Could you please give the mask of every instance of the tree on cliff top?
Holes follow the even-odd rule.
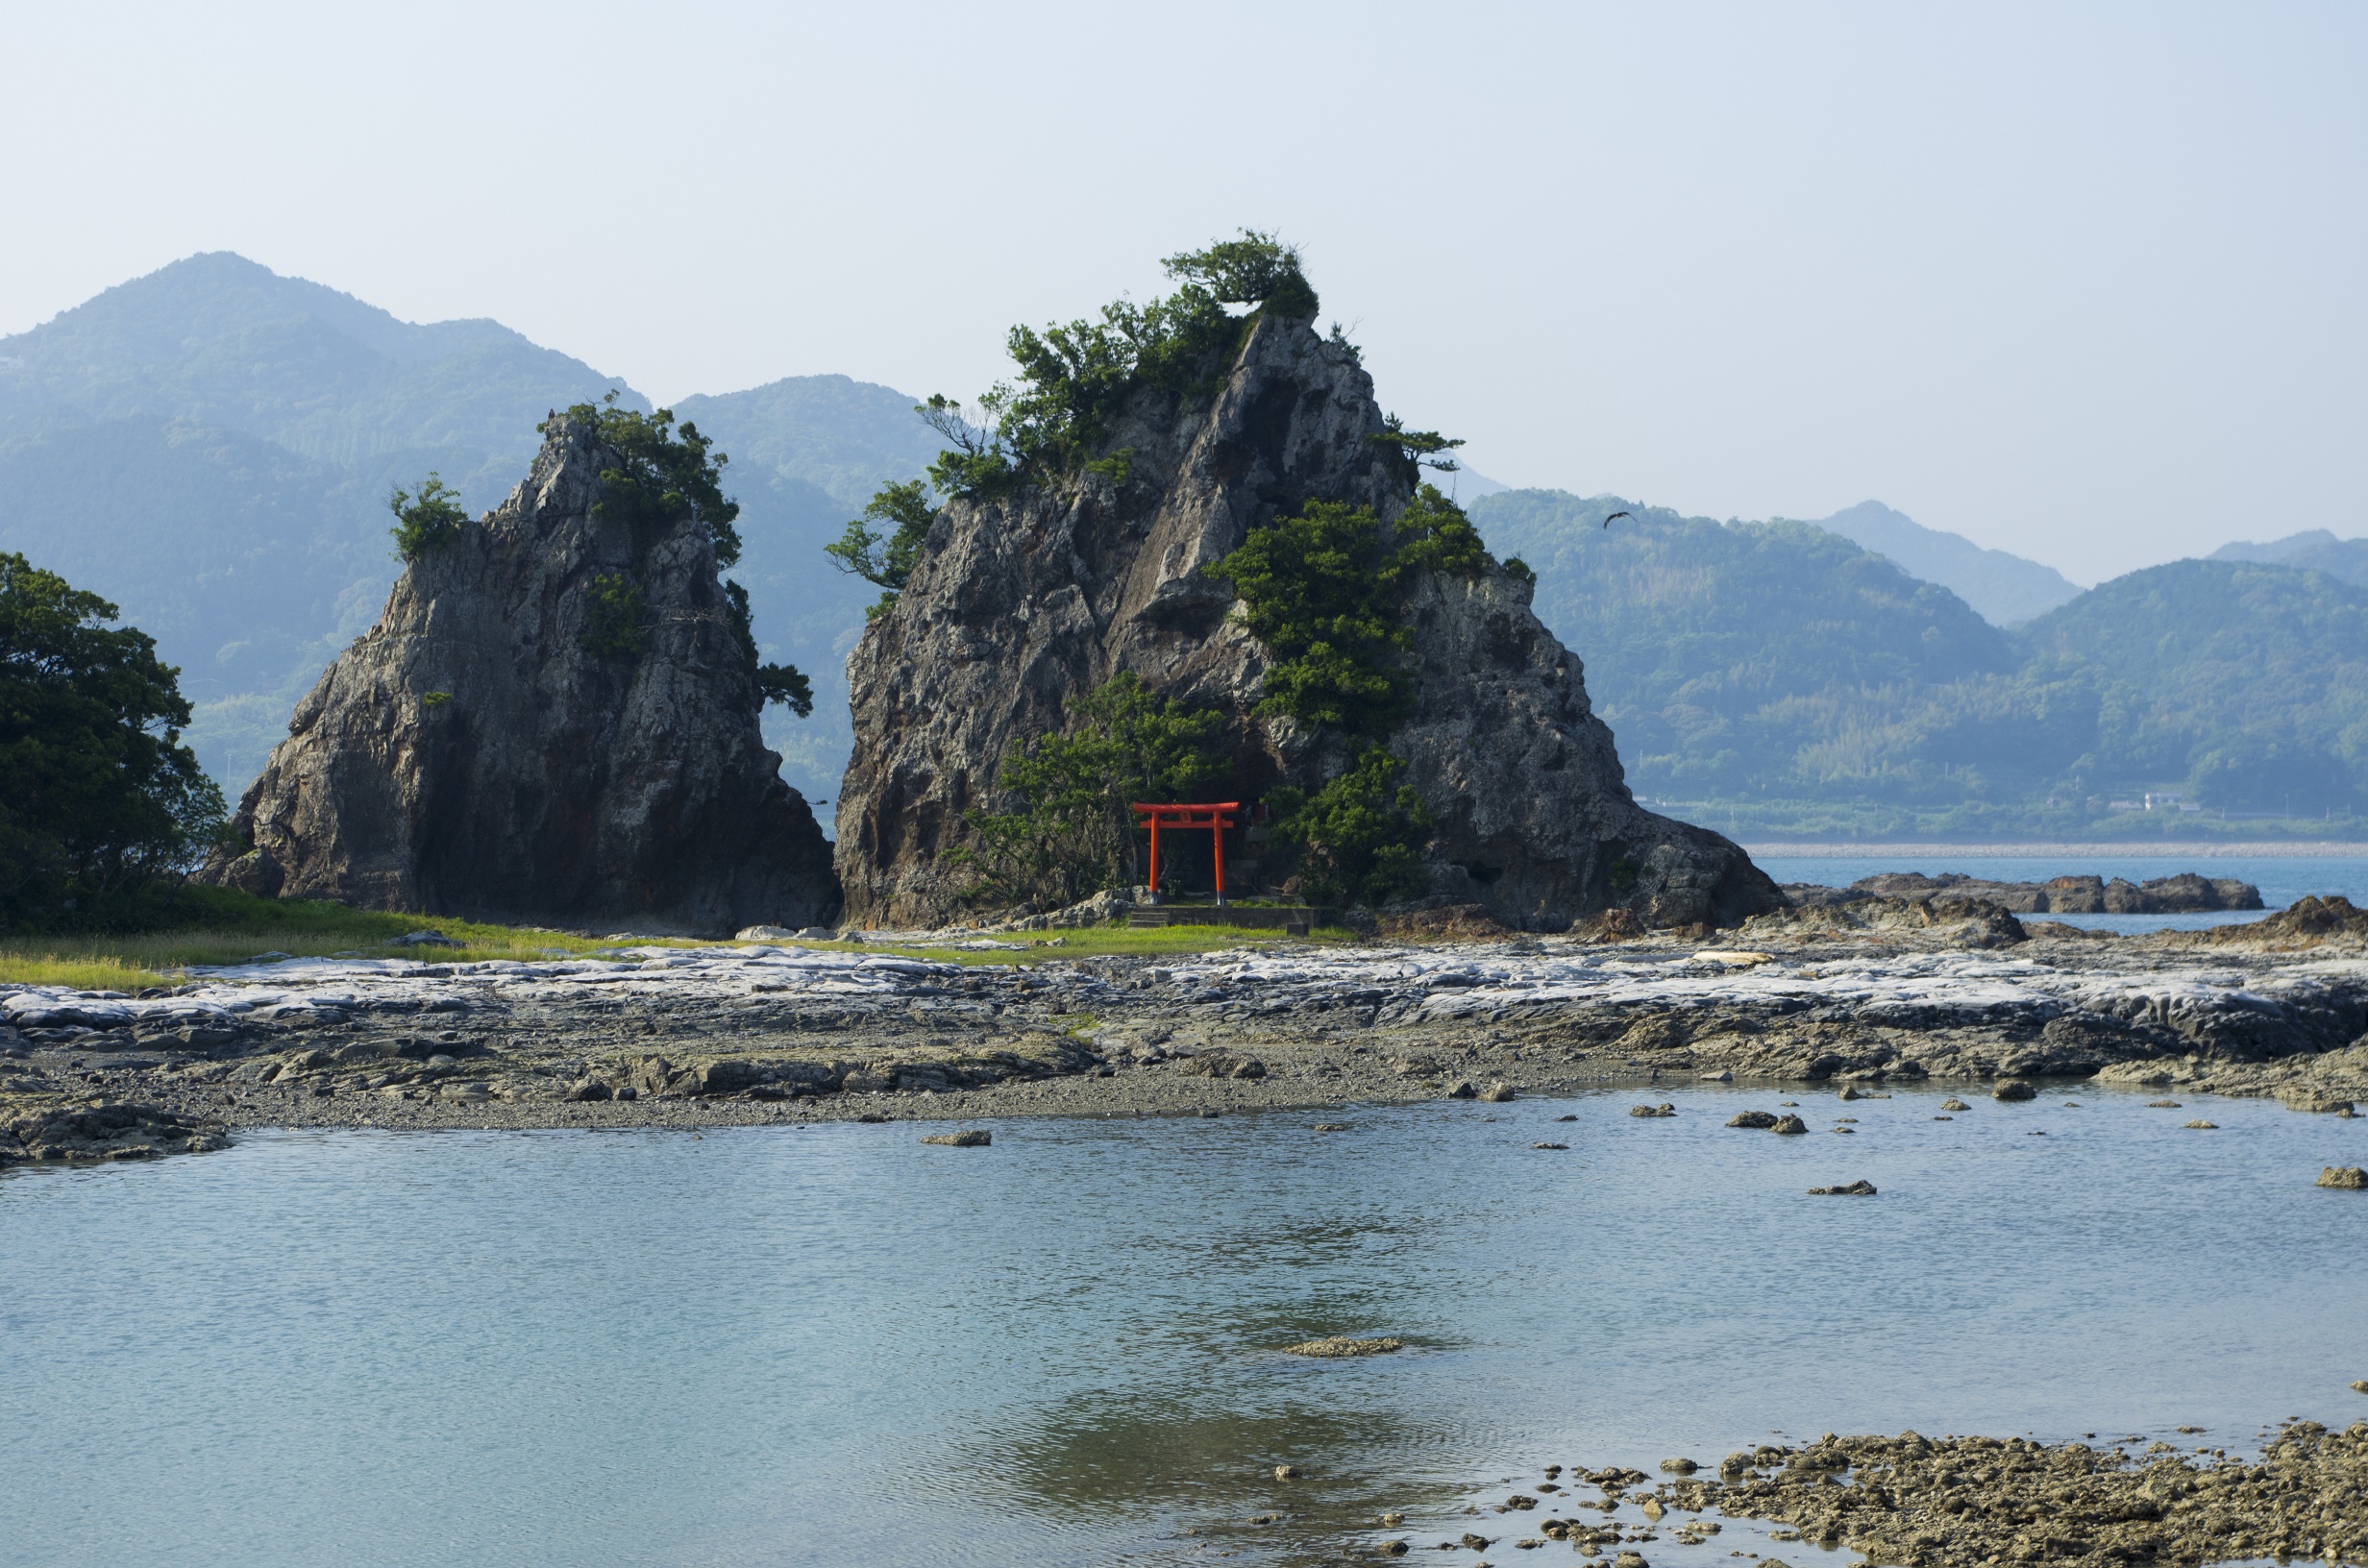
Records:
[[[178,689],[178,670],[156,659],[154,639],[134,627],[112,625],[118,607],[12,552],[0,553],[0,921],[14,925],[78,915],[86,923],[105,919],[103,900],[191,865],[218,829],[224,814],[223,796],[179,736],[192,710]]]
[[[994,498],[1024,485],[1094,471],[1123,484],[1127,453],[1099,456],[1120,413],[1138,390],[1150,385],[1187,394],[1214,386],[1221,355],[1239,348],[1246,325],[1225,307],[1238,305],[1296,317],[1314,315],[1320,301],[1304,276],[1296,251],[1267,234],[1245,229],[1239,238],[1169,257],[1162,265],[1183,286],[1142,306],[1122,298],[1101,307],[1100,320],[1010,330],[1006,346],[1019,370],[1018,381],[999,383],[978,401],[982,418],[974,421],[955,401],[937,395],[916,409],[953,443],[930,469],[930,478],[944,494]]]
[[[631,529],[639,553],[667,529],[691,521],[710,538],[719,569],[738,562],[743,544],[733,525],[741,507],[722,493],[722,478],[728,455],[712,452],[713,442],[686,420],[677,432],[671,408],[648,414],[618,406],[618,393],[612,389],[600,404],[580,404],[570,406],[566,418],[589,426],[617,462],[601,470],[601,496],[594,505],[595,517],[623,520]],[[813,703],[810,679],[793,665],[760,662],[746,589],[728,578],[723,582],[729,631],[757,690],[759,706],[779,701],[801,718],[810,717]],[[632,606],[595,625],[594,651],[636,657],[645,645],[638,620],[639,589],[627,577],[615,574],[598,589],[604,607]]]

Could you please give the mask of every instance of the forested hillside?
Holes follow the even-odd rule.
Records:
[[[1605,498],[1520,490],[1481,498],[1468,510],[1494,551],[1522,556],[1538,573],[1538,612],[1587,662],[1589,690],[1617,736],[1634,789],[1651,796],[1745,806],[1764,827],[1790,817],[1822,824],[1940,828],[2069,831],[2147,791],[2175,791],[2208,809],[2237,815],[2343,815],[2368,806],[2368,591],[2316,572],[2235,562],[2183,561],[2132,574],[2089,591],[2010,633],[1992,628],[1954,595],[1809,524],[1720,524]]]
[[[2313,529],[2265,543],[2233,542],[2213,552],[2211,560],[2234,560],[2291,566],[2319,571],[2356,584],[2368,584],[2368,538],[2340,539],[2328,529]]]

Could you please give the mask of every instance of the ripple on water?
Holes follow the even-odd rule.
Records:
[[[2133,1094],[2084,1090],[2083,1105],[1982,1103],[1936,1122],[1939,1091],[1853,1102],[1854,1138],[1788,1139],[1722,1125],[1786,1095],[1709,1084],[1655,1090],[1678,1114],[1632,1119],[1629,1088],[1570,1099],[1361,1109],[1349,1132],[1312,1133],[1303,1115],[997,1124],[993,1148],[932,1161],[899,1125],[590,1134],[321,1132],[253,1136],[228,1154],[0,1179],[0,1447],[13,1515],[0,1562],[420,1563],[1183,1560],[1217,1549],[1291,1561],[1398,1509],[1425,1547],[1540,1465],[1711,1460],[1769,1432],[2158,1433],[2194,1425],[2232,1447],[2276,1416],[2352,1417],[2357,1350],[2331,1306],[2368,1291],[2368,1201],[2312,1185],[2321,1165],[2364,1164],[2362,1123],[2199,1097],[2222,1130],[2201,1138]],[[1394,1356],[1309,1360],[1282,1347],[1333,1335],[1402,1336]],[[1708,1547],[1650,1546],[1655,1562],[1769,1548],[1733,1525]],[[1806,1189],[1862,1179],[1881,1195],[1838,1203]]]

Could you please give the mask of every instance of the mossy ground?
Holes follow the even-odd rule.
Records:
[[[322,901],[263,899],[217,888],[182,889],[166,914],[168,922],[145,931],[98,931],[0,936],[0,984],[33,984],[130,992],[169,983],[191,966],[236,966],[271,952],[291,956],[407,956],[453,962],[587,956],[617,944],[606,936],[589,937],[543,928],[508,926],[419,914],[365,911]],[[955,936],[911,944],[817,943],[800,944],[841,951],[892,952],[967,965],[1005,966],[1090,956],[1187,954],[1284,941],[1279,932],[1212,925],[1136,930],[1116,926],[991,938],[1025,946],[970,950],[956,944],[976,937]],[[417,930],[434,930],[462,944],[457,948],[390,948],[390,940]],[[633,944],[712,945],[684,939],[632,938]],[[1349,940],[1345,930],[1321,930],[1313,941]]]

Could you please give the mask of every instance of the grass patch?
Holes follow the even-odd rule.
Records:
[[[581,957],[623,943],[530,927],[515,927],[416,914],[366,911],[324,901],[260,899],[230,890],[191,887],[176,893],[169,910],[185,922],[146,931],[0,935],[0,983],[134,992],[185,979],[188,968],[238,966],[271,951],[296,957],[406,957],[439,963]],[[799,946],[856,953],[893,953],[970,966],[1011,967],[1087,957],[1184,955],[1298,940],[1350,942],[1355,934],[1344,928],[1320,928],[1311,939],[1286,939],[1279,931],[1219,925],[1134,928],[1108,926],[991,937],[993,941],[1027,943],[1024,950],[966,950],[952,943],[976,938],[961,933],[910,944],[802,943]],[[424,928],[435,930],[462,944],[457,948],[390,948],[388,940]],[[700,946],[720,944],[668,938],[633,938],[630,945]]]
[[[224,889],[189,887],[177,892],[165,913],[181,919],[159,929],[128,933],[106,931],[0,936],[0,983],[59,985],[132,991],[174,981],[186,968],[239,965],[270,951],[305,958],[358,954],[373,957],[411,957],[443,962],[584,956],[612,943],[556,932],[403,913],[364,911],[327,901],[264,899]],[[390,948],[390,938],[431,928],[463,944],[458,948]]]
[[[1189,956],[1221,949],[1271,945],[1286,942],[1349,943],[1358,940],[1354,932],[1343,927],[1319,927],[1307,938],[1287,938],[1281,930],[1215,924],[1133,928],[1121,925],[1075,928],[1050,933],[980,934],[993,941],[1030,943],[1026,951],[969,950],[935,940],[907,944],[800,943],[852,951],[888,952],[971,966],[1022,966],[1059,960],[1111,956]],[[975,936],[956,936],[950,941],[977,940]]]
[[[0,985],[38,985],[69,988],[82,991],[115,991],[134,993],[145,988],[171,983],[169,976],[115,957],[73,957],[0,950]]]

